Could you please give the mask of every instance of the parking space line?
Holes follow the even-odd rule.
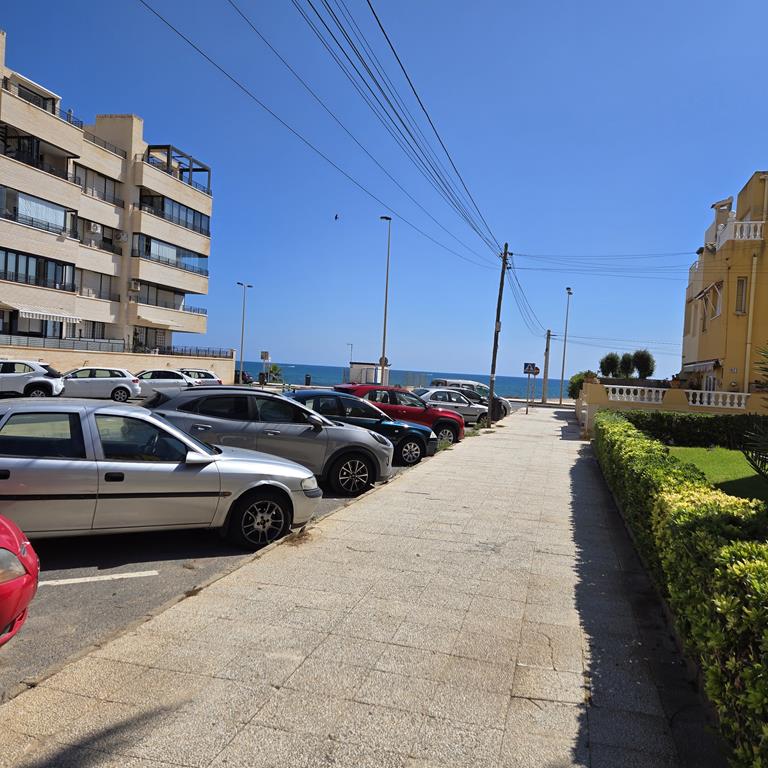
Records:
[[[40,581],[38,586],[67,585],[78,584],[92,582],[108,581],[155,576],[160,575],[157,570],[144,571],[85,577]]]

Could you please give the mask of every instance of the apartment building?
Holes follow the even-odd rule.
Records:
[[[0,341],[0,346],[25,347],[50,350],[46,357],[60,359],[64,350],[81,353],[70,357],[75,366],[92,353],[206,357],[232,360],[232,350],[197,349],[188,335],[206,332],[206,311],[195,304],[195,297],[207,293],[210,249],[211,168],[171,144],[149,144],[144,138],[143,119],[134,115],[98,115],[93,123],[85,123],[53,92],[5,66],[5,32],[0,32]],[[165,366],[169,361],[155,360],[155,365]]]
[[[768,346],[768,269],[765,252],[767,230],[765,224],[768,217],[768,172],[755,172],[738,195],[733,211],[733,196],[712,204],[714,218],[705,234],[703,247],[699,248],[697,261],[690,267],[685,306],[682,377],[692,386],[708,391],[749,392],[759,388],[763,375],[758,367],[762,360],[759,352]]]

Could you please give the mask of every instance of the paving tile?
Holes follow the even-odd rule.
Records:
[[[333,743],[328,749],[326,756],[327,765],[337,768],[406,768],[408,758],[404,755],[393,752],[378,750],[373,750],[356,744],[344,743]],[[314,765],[321,765],[317,761]]]
[[[434,718],[427,718],[417,738],[412,751],[412,757],[426,762],[411,765],[457,766],[459,768],[490,768],[497,766],[502,740],[502,730],[458,723],[449,720]]]
[[[581,672],[585,666],[582,648],[582,634],[579,628],[567,626],[524,621],[522,625],[518,662],[526,666],[534,666],[565,671]]]
[[[314,650],[311,656],[314,659],[334,661],[371,668],[374,666],[388,646],[382,642],[331,634]]]
[[[225,746],[212,763],[212,767],[221,768],[309,768],[322,764],[317,758],[322,758],[330,748],[329,742],[324,738],[258,725],[249,725],[244,728]]]
[[[269,727],[283,729],[322,737],[339,738],[341,724],[346,714],[349,703],[340,698],[303,691],[297,691],[282,687],[261,709],[254,718],[252,723]]]
[[[565,740],[572,742],[587,742],[588,738],[587,710],[585,704],[572,704],[526,698],[512,697],[507,713],[506,724],[506,733],[516,735],[523,734],[545,738]]]
[[[669,727],[665,719],[649,716],[634,712],[590,707],[588,711],[590,743],[599,744],[655,754],[670,755],[675,751]]]
[[[0,719],[2,723],[1,733],[6,730],[31,737],[40,737],[51,736],[59,732],[94,708],[95,702],[90,698],[64,691],[37,686],[39,687],[23,693],[2,706],[0,710]]]
[[[426,626],[421,624],[405,621],[400,627],[392,639],[392,643],[448,654],[451,650],[459,634],[458,630],[447,629],[439,626]]]
[[[505,768],[590,768],[590,760],[588,748],[580,743],[562,739],[552,738],[546,738],[530,734],[520,733],[504,739],[499,766]],[[613,768],[625,768],[620,763],[613,766]]]
[[[515,667],[512,663],[503,663],[489,662],[463,657],[451,656],[438,675],[438,680],[457,686],[476,688],[494,693],[510,694],[513,686]]]
[[[586,690],[584,678],[581,673],[562,672],[534,667],[525,667],[517,664],[513,686],[513,696],[573,703],[581,703],[585,702]]]
[[[429,679],[438,680],[441,672],[447,663],[450,657],[444,654],[428,650],[393,645],[388,647],[380,657],[375,665],[378,670],[396,673],[414,677],[421,677]]]
[[[67,666],[59,672],[44,681],[40,687],[56,689],[88,697],[110,698],[139,675],[147,671],[147,667],[131,664],[125,664],[117,660],[88,656]]]
[[[506,638],[479,632],[462,631],[457,637],[453,647],[452,655],[503,664],[514,662],[517,656],[518,644],[517,640],[510,640]]]
[[[405,755],[409,754],[424,721],[424,716],[418,713],[390,708],[361,702],[349,702],[345,709],[337,730],[338,739],[345,742],[363,745],[367,748],[376,751],[396,752]]]
[[[434,717],[462,723],[467,723],[486,726],[492,728],[503,728],[510,699],[510,695],[506,693],[495,693],[478,688],[453,685],[446,683],[440,683],[429,706],[429,714]]]
[[[678,768],[677,759],[671,755],[658,755],[650,754],[646,751],[637,751],[598,744],[594,744],[590,750],[591,762],[591,768],[649,768]]]
[[[368,670],[364,667],[318,659],[314,657],[309,657],[301,665],[285,682],[284,687],[307,691],[330,696],[345,698],[351,698],[366,678]]]
[[[439,685],[438,681],[417,677],[409,677],[391,672],[372,670],[367,675],[364,681],[355,694],[355,699],[365,703],[376,704],[406,710],[417,713],[427,713],[431,702]]]

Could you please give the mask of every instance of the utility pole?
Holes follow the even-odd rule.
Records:
[[[546,333],[546,341],[544,357],[544,364],[542,384],[542,394],[541,403],[547,403],[548,379],[551,334],[551,330],[548,329]]]
[[[573,292],[571,288],[567,286],[566,290],[567,296],[567,300],[563,346],[563,350],[561,374],[561,380],[559,402],[561,406],[563,401],[564,378],[566,355],[566,351],[568,327],[569,310],[570,298]]]
[[[502,260],[494,331],[491,371],[490,375],[488,424],[491,428],[493,423],[495,379],[496,375],[496,366],[498,347],[498,340],[501,327],[501,321],[500,321],[505,275],[507,270],[508,252],[508,243],[505,242],[502,256]]]
[[[380,219],[387,222],[388,226],[387,249],[385,289],[384,313],[382,351],[380,361],[380,384],[386,384],[385,377],[385,371],[387,363],[386,352],[387,319],[388,307],[388,292],[390,263],[391,229],[392,218],[389,216],[380,216]]]
[[[237,285],[242,286],[243,290],[241,327],[240,350],[240,355],[239,384],[243,385],[244,357],[244,337],[246,308],[246,290],[252,288],[253,285],[238,281],[237,280]]]

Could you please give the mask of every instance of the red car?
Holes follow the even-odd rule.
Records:
[[[0,646],[9,641],[19,630],[26,619],[29,605],[37,590],[39,571],[39,559],[23,532],[8,518],[0,516]]]
[[[464,438],[464,419],[454,411],[430,406],[411,392],[401,387],[366,384],[345,384],[334,387],[338,391],[347,392],[375,403],[378,407],[394,419],[416,423],[431,427],[439,440],[454,443]]]

